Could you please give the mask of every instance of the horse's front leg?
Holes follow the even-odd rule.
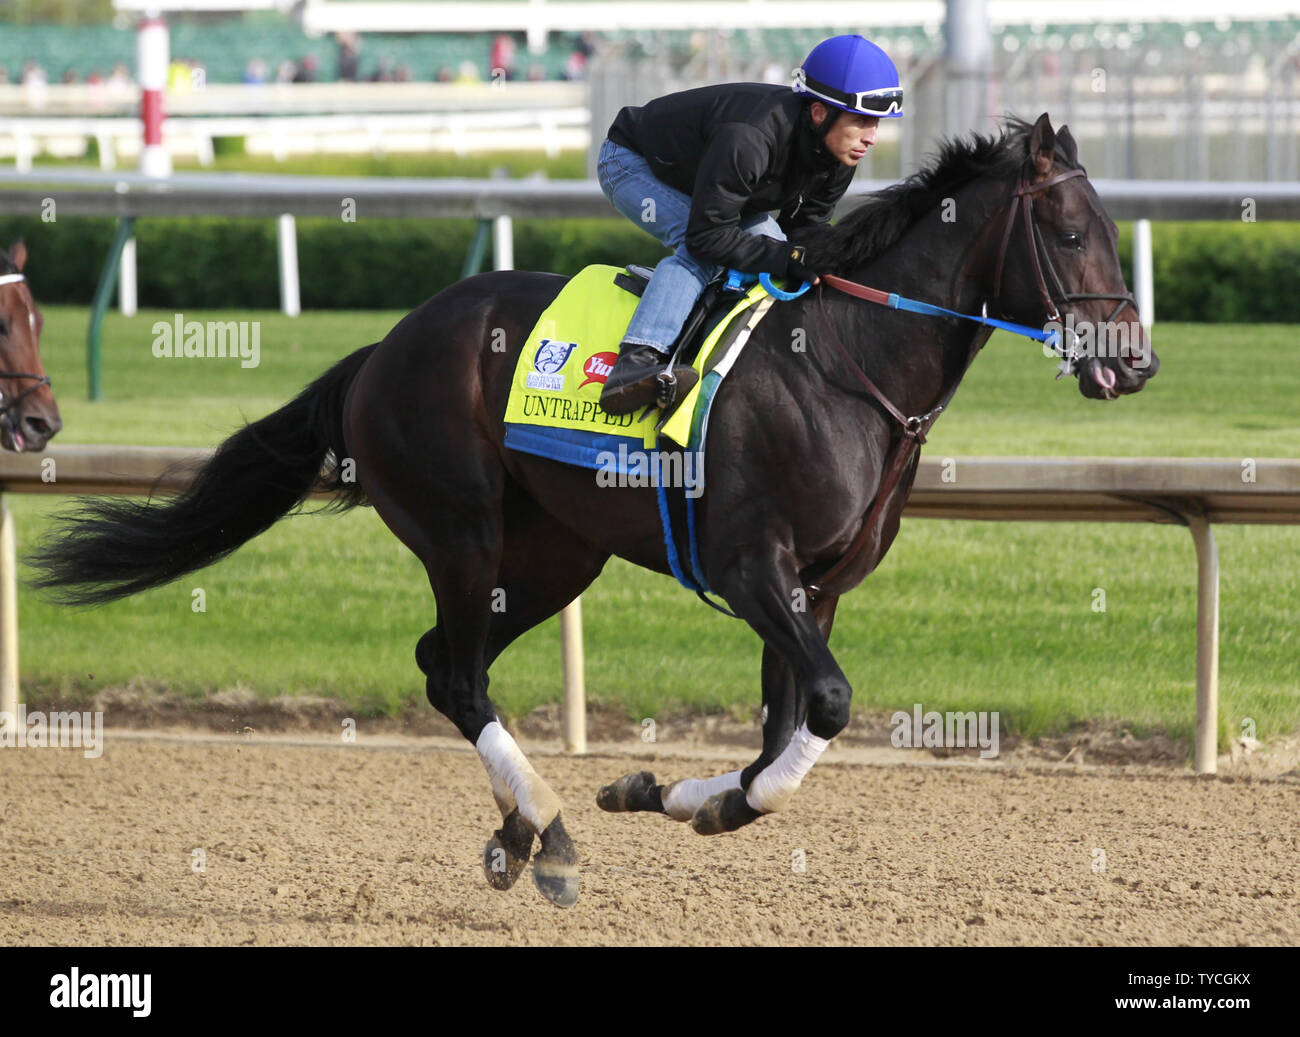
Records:
[[[738,773],[735,787],[718,791],[698,802],[690,818],[694,831],[707,835],[733,831],[767,813],[783,809],[835,733],[847,723],[847,706],[844,711],[844,721],[826,738],[810,734],[808,725],[810,683],[797,680],[794,670],[770,642],[765,642],[762,669],[764,714],[762,751],[755,761]],[[826,597],[811,610],[821,647],[825,648],[832,628],[838,597]],[[827,648],[824,653],[841,682],[846,703],[850,690]],[[790,596],[795,609],[805,597],[794,593]]]
[[[667,784],[657,784],[653,773],[645,771],[625,775],[598,791],[597,804],[601,809],[611,812],[653,812],[665,814],[677,821],[690,822],[702,804],[720,794],[742,787],[742,770],[738,769],[706,779],[686,778]],[[773,759],[787,744],[797,724],[799,711],[796,689],[788,669],[770,649],[765,647],[762,661],[763,753],[757,762]]]
[[[763,747],[758,758],[748,767],[706,779],[685,779],[665,785],[656,784],[653,774],[645,771],[627,775],[601,789],[596,800],[602,809],[612,812],[648,811],[666,814],[678,821],[691,822],[697,831],[706,834],[731,831],[757,818],[763,812],[750,806],[745,795],[755,777],[777,761],[790,744],[804,716],[808,704],[790,667],[770,645],[765,645],[762,660]],[[838,598],[827,597],[812,610],[822,642],[829,638]],[[798,604],[798,596],[792,596],[793,603]]]

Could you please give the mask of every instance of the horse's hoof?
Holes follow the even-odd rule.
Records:
[[[646,809],[642,804],[655,785],[654,775],[650,772],[644,771],[633,774],[625,775],[614,782],[601,788],[597,794],[596,801],[599,808],[608,812],[627,812]]]
[[[533,870],[534,881],[540,893],[549,901],[559,907],[570,907],[578,900],[580,884],[577,852],[558,815],[541,835],[542,848],[534,859]]]
[[[745,789],[733,788],[712,796],[698,807],[691,820],[691,827],[699,835],[713,835],[733,831],[761,816],[760,812],[755,810],[747,803]]]
[[[510,890],[526,866],[531,855],[532,833],[520,816],[517,807],[504,819],[502,828],[494,832],[485,845],[483,859],[484,874],[491,888],[501,891]]]

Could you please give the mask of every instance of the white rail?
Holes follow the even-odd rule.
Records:
[[[1253,459],[1248,467],[1239,459],[1121,458],[922,458],[905,516],[958,519],[1050,521],[1144,521],[1187,525],[1193,535],[1198,557],[1195,766],[1198,773],[1214,773],[1217,763],[1219,570],[1212,523],[1300,524],[1300,459]],[[44,454],[0,455],[0,492],[83,494],[136,494],[185,488],[195,467],[211,455],[209,450],[69,445],[51,446]],[[12,521],[0,495],[0,710],[16,710],[18,698],[16,575]],[[567,750],[581,754],[586,745],[580,606],[575,602],[561,619],[564,666],[564,725]],[[46,457],[55,459],[56,482],[45,482]]]

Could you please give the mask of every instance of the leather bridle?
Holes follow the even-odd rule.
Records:
[[[1034,216],[1032,202],[1033,195],[1072,178],[1087,175],[1083,168],[1075,168],[1040,181],[1030,182],[1022,169],[1010,203],[995,267],[993,290],[993,299],[999,306],[1003,271],[1017,215],[1023,214],[1027,249],[1031,259],[1037,286],[1048,322],[1061,322],[1061,316],[1057,305],[1089,300],[1116,300],[1116,306],[1103,323],[1108,326],[1127,305],[1137,306],[1133,293],[1089,293],[1067,292],[1054,266]],[[1061,346],[1068,367],[1062,373],[1073,373],[1074,366],[1080,358],[1071,346],[1068,350]]]
[[[4,416],[24,399],[44,386],[51,385],[51,380],[48,375],[4,371],[0,369],[0,380],[11,379],[30,379],[35,380],[34,384],[22,392],[0,403],[0,417]],[[0,287],[25,281],[25,276],[20,273],[0,275]]]

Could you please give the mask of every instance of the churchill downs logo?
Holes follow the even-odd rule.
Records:
[[[527,388],[558,392],[564,390],[565,376],[558,373],[565,364],[577,346],[577,342],[564,342],[542,338],[534,358],[534,371],[527,373],[525,383]]]

